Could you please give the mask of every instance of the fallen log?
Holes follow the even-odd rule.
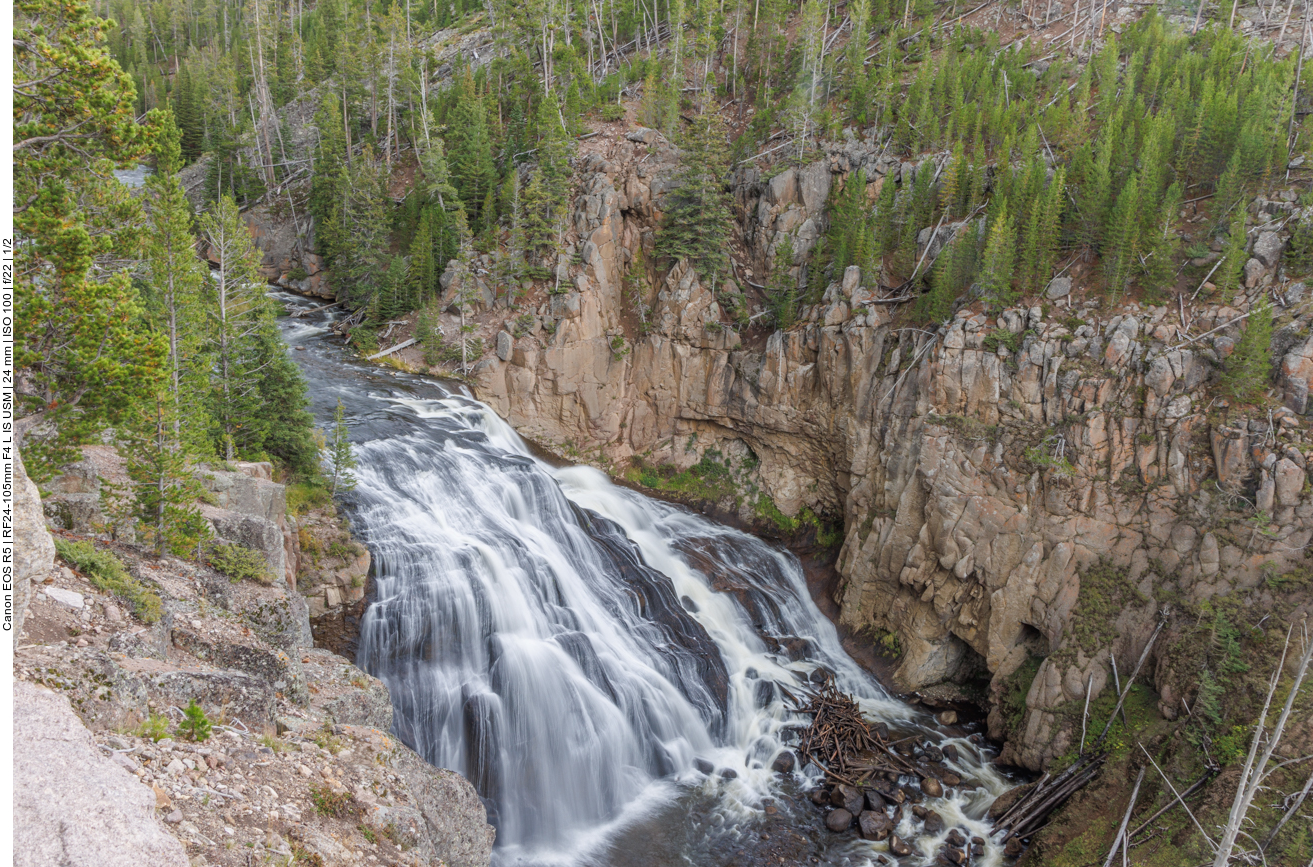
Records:
[[[1107,757],[1106,751],[1094,754],[1081,754],[1073,764],[1054,778],[1044,778],[995,822],[995,833],[1003,832],[999,842],[1005,842],[1011,838],[1024,838],[1033,835],[1044,823],[1047,817],[1077,791],[1096,777]]]
[[[416,343],[415,339],[411,338],[390,348],[368,356],[366,360],[374,360],[388,355],[412,345]]]
[[[290,318],[300,318],[328,309],[342,305],[342,301],[336,301],[331,303],[309,309],[293,311],[290,315]]]

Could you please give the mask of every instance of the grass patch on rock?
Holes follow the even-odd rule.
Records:
[[[118,596],[130,604],[135,615],[144,623],[152,624],[159,621],[163,608],[160,597],[131,575],[118,557],[111,552],[97,549],[90,541],[73,541],[55,537],[55,546],[59,557],[70,566],[85,575],[95,587]]]
[[[205,556],[207,564],[236,583],[245,580],[253,580],[263,584],[272,584],[275,578],[271,573],[264,555],[257,551],[237,544],[217,543],[209,547]]]

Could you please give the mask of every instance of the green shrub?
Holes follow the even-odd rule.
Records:
[[[206,562],[217,571],[226,576],[234,583],[244,580],[254,580],[264,584],[272,584],[276,578],[270,571],[264,554],[237,544],[216,543],[210,547],[205,556]]]
[[[200,706],[193,698],[184,711],[184,718],[178,728],[178,734],[191,740],[201,742],[208,740],[211,735],[212,724]]]
[[[324,749],[335,755],[343,749],[343,745],[341,740],[334,736],[332,726],[326,722],[315,734],[312,739],[315,744],[322,749]]]
[[[163,607],[159,596],[145,587],[141,582],[129,574],[122,562],[112,552],[96,549],[90,541],[71,541],[56,537],[55,542],[57,554],[71,567],[84,574],[95,587],[118,596],[130,604],[135,615],[144,623],[151,624],[159,621]]]
[[[170,736],[169,721],[163,716],[152,712],[133,732],[136,736],[150,739],[156,742]]]
[[[871,635],[872,643],[878,652],[887,657],[898,658],[902,656],[903,652],[900,639],[897,633],[887,629],[874,628]]]
[[[1232,352],[1223,362],[1219,385],[1224,394],[1236,401],[1251,403],[1259,401],[1268,387],[1268,382],[1272,369],[1271,343],[1273,327],[1272,309],[1265,303],[1260,303],[1251,313],[1247,324]]]
[[[338,818],[345,818],[357,812],[353,796],[347,792],[335,793],[327,785],[312,785],[310,791],[310,796],[317,812],[323,815]]]
[[[1001,707],[1005,723],[1011,733],[1017,731],[1026,711],[1026,699],[1043,659],[1035,656],[1028,656],[1026,661],[1004,680]]]
[[[287,486],[286,490],[287,508],[288,513],[295,516],[306,514],[309,510],[324,508],[332,502],[327,489],[323,484],[307,482],[297,482]]]
[[[1027,448],[1024,454],[1026,459],[1036,467],[1043,467],[1051,469],[1058,475],[1066,477],[1075,476],[1075,466],[1064,457],[1051,456],[1043,445]]]

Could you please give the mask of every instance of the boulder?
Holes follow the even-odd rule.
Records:
[[[1252,289],[1257,287],[1267,273],[1267,269],[1262,262],[1255,258],[1252,258],[1246,261],[1243,270],[1243,277],[1245,288]]]
[[[845,270],[842,278],[841,287],[843,293],[847,298],[851,299],[854,291],[860,286],[861,280],[861,270],[859,266],[855,265],[850,265]]]
[[[28,478],[19,452],[15,448],[14,455],[13,517],[14,539],[14,604],[12,629],[14,642],[18,642],[33,584],[42,581],[53,566],[55,554],[54,542],[46,528],[39,492],[34,483]]]
[[[836,806],[841,807],[854,816],[861,813],[865,805],[865,798],[862,791],[846,784],[840,784],[832,794],[832,803]]]
[[[768,181],[764,199],[772,204],[781,205],[799,202],[797,179],[794,169],[788,168],[775,176]]]
[[[905,857],[911,854],[912,850],[908,844],[897,835],[891,835],[889,839],[889,847],[891,852],[898,857]]]
[[[129,772],[101,754],[85,726],[72,711],[68,699],[21,680],[14,685],[14,867],[46,867],[57,864],[66,867],[186,867],[188,860],[184,847],[155,820],[156,794]]]
[[[280,526],[272,521],[204,504],[199,507],[201,513],[211,525],[215,534],[219,539],[245,547],[263,554],[268,565],[271,580],[287,575],[287,561],[283,532]]]
[[[1072,288],[1072,280],[1068,277],[1059,277],[1053,279],[1048,285],[1045,294],[1050,300],[1057,300],[1069,295]]]
[[[837,833],[846,831],[851,827],[853,820],[853,815],[847,810],[843,808],[838,808],[829,813],[825,819],[826,826],[829,830]]]
[[[1285,243],[1277,232],[1269,231],[1259,232],[1258,237],[1254,243],[1252,252],[1255,259],[1268,269],[1275,268],[1285,247]]]
[[[407,784],[413,802],[425,819],[430,840],[437,858],[450,867],[485,867],[489,865],[496,832],[487,822],[487,811],[472,784],[454,771],[433,767],[409,750],[397,750],[392,770]]]
[[[254,644],[237,643],[225,640],[211,640],[191,629],[174,628],[170,637],[174,646],[196,658],[223,668],[244,672],[265,681],[298,705],[305,706],[309,700],[309,694],[299,658],[291,656],[281,649],[270,649]]]
[[[795,754],[790,750],[784,750],[778,755],[774,759],[771,766],[773,771],[777,773],[786,774],[792,773],[796,764]]]
[[[1274,470],[1274,491],[1276,503],[1282,506],[1294,506],[1298,505],[1301,493],[1305,484],[1306,476],[1305,470],[1288,458],[1283,458],[1276,463]]]
[[[1282,358],[1279,374],[1279,381],[1285,405],[1294,412],[1304,414],[1310,406],[1309,395],[1313,388],[1313,335],[1304,340],[1291,348]]]
[[[860,833],[863,839],[870,841],[877,841],[886,839],[892,832],[894,827],[890,818],[881,810],[868,810],[860,815],[858,821]]]
[[[943,830],[944,826],[944,821],[941,815],[933,810],[928,810],[923,820],[926,832],[930,834],[937,834]]]
[[[626,139],[632,142],[648,145],[652,145],[656,144],[663,138],[659,132],[653,129],[643,127],[639,127],[626,134]]]
[[[828,160],[820,160],[806,167],[798,172],[798,190],[804,206],[810,215],[818,215],[822,213],[830,192],[831,184],[831,174]]]
[[[204,470],[197,474],[201,482],[210,494],[215,507],[248,516],[259,518],[273,523],[281,527],[285,522],[286,508],[286,487],[271,480],[271,465],[265,462],[241,462],[235,464],[237,471]]]

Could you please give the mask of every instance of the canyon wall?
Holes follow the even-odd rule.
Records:
[[[851,267],[791,329],[735,328],[729,309],[742,302],[735,284],[711,289],[683,262],[658,279],[648,264],[677,153],[658,133],[642,129],[591,142],[581,155],[570,242],[556,266],[562,293],[541,297],[531,316],[490,303],[482,317],[490,353],[473,372],[477,394],[530,438],[613,471],[635,465],[689,468],[709,457],[728,466],[736,489],[721,505],[744,513],[797,515],[804,510],[842,520],[840,620],[854,630],[895,637],[902,653],[896,679],[908,691],[951,680],[990,679],[993,733],[1010,735],[1007,758],[1035,768],[1070,748],[1073,728],[1061,711],[1111,682],[1110,651],[1125,671],[1133,666],[1160,618],[1171,632],[1187,606],[1297,569],[1313,534],[1313,499],[1307,483],[1309,386],[1313,378],[1313,342],[1306,288],[1286,280],[1279,261],[1285,237],[1267,229],[1253,231],[1247,290],[1228,305],[1109,303],[1084,289],[1082,277],[1055,279],[1041,299],[993,313],[971,305],[938,327],[911,320],[907,304],[887,304],[874,278]],[[918,170],[881,158],[875,143],[848,138],[811,166],[739,172],[735,192],[743,222],[732,247],[736,276],[749,285],[787,233],[801,258],[825,229],[825,202],[860,166],[871,180],[867,195]],[[1232,407],[1209,387],[1242,329],[1236,320],[1264,295],[1276,306],[1279,328],[1272,346],[1280,377],[1269,406]],[[1174,666],[1162,640],[1145,663],[1164,715],[1174,717],[1194,683]],[[1039,661],[1020,721],[1005,722],[1000,701],[1016,672]],[[1292,211],[1294,204],[1259,200],[1251,209],[1255,226]],[[1092,570],[1114,576],[1082,589]]]

